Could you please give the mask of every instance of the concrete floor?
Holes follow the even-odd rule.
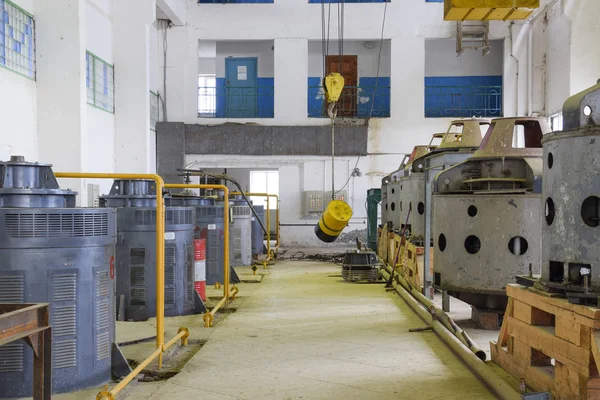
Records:
[[[252,284],[251,296],[243,296],[232,305],[238,309],[213,328],[206,344],[187,364],[180,373],[167,381],[133,384],[125,393],[127,399],[171,399],[176,398],[231,399],[449,399],[485,399],[494,397],[432,332],[409,333],[407,329],[423,326],[422,322],[397,295],[385,291],[381,284],[347,284],[339,278],[339,266],[300,261],[279,261],[261,284]]]

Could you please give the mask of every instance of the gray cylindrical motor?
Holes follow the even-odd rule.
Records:
[[[596,305],[600,294],[600,175],[600,159],[598,155],[600,151],[600,84],[591,88],[568,99],[563,107],[564,131],[548,134],[543,141],[544,153],[544,172],[543,189],[544,217],[542,221],[543,248],[542,283],[548,288],[565,292],[573,302],[590,302]]]
[[[230,254],[231,266],[248,266],[252,264],[252,212],[248,204],[244,204],[240,203],[236,205],[234,204],[231,208],[232,222],[231,227]]]
[[[507,299],[505,289],[507,284],[514,282],[517,275],[528,274],[530,267],[534,274],[539,273],[541,255],[540,230],[542,175],[542,155],[541,142],[543,135],[549,132],[548,122],[542,118],[521,117],[495,119],[483,140],[480,148],[467,160],[441,172],[435,177],[433,198],[434,280],[435,286],[481,310],[505,311]]]
[[[205,198],[194,196],[175,196],[166,200],[166,204],[192,206],[196,209],[195,231],[194,238],[201,238],[206,240],[206,284],[211,285],[224,282],[224,207],[222,201],[216,202],[211,198]],[[240,283],[233,268],[230,268],[231,283]]]
[[[50,303],[50,323],[52,327],[52,385],[55,392],[71,391],[106,383],[111,377],[111,347],[115,340],[114,265],[116,226],[114,209],[74,208],[76,192],[59,188],[50,165],[27,162],[21,157],[11,157],[11,162],[0,162],[0,301],[15,303]],[[31,396],[31,384],[33,377],[33,352],[22,340],[0,346],[0,398]]]
[[[257,256],[263,254],[264,250],[264,233],[261,226],[260,222],[253,215],[252,220],[252,255]],[[264,224],[265,216],[265,206],[256,206],[255,204],[254,208],[258,217]]]
[[[153,181],[127,180],[115,180],[109,194],[100,198],[100,207],[116,207],[118,234],[116,252],[117,268],[117,298],[124,296],[125,320],[141,321],[156,316],[156,189]],[[195,304],[193,247],[195,208],[170,206],[165,208],[164,298],[165,316],[187,315],[193,313]]]

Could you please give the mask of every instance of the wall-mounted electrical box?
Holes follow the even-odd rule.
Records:
[[[336,191],[334,195],[333,200],[340,200],[346,202],[348,202],[348,194],[347,190],[342,190],[340,191]],[[331,200],[331,191],[330,191],[326,193],[326,197],[327,201]]]
[[[318,217],[323,211],[325,206],[324,197],[324,192],[320,191],[303,191],[303,200],[304,216],[312,217],[310,216]]]
[[[88,184],[87,186],[88,202],[88,207],[99,207],[99,192],[100,190],[99,185],[95,184]]]

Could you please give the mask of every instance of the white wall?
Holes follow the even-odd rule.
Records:
[[[88,159],[87,172],[115,172],[115,114],[87,105],[85,111],[87,115],[86,126],[88,137]],[[114,64],[113,53],[113,39],[111,15],[112,11],[112,0],[87,0],[86,8],[85,43],[86,49],[110,64]],[[86,182],[100,185],[100,194],[108,193],[113,181],[102,179],[98,180],[90,180]]]
[[[503,75],[504,42],[500,40],[493,40],[489,42],[492,51],[487,55],[483,56],[481,50],[466,49],[461,55],[457,56],[455,39],[432,39],[425,41],[425,76],[431,77],[452,76],[494,76]]]
[[[256,57],[258,66],[258,77],[274,77],[274,58],[273,41],[247,41],[225,42],[220,41],[215,43],[216,51],[216,58],[210,58],[200,57],[199,73],[204,74],[216,73],[216,77],[225,77],[225,58],[230,57]],[[200,48],[207,46],[211,42],[201,41],[199,43]]]
[[[28,160],[34,161],[38,159],[37,111],[37,94],[35,81],[8,70],[0,67],[0,121],[2,121],[2,129],[0,129],[0,160],[7,160],[12,155],[23,155]],[[16,4],[28,12],[34,14],[33,0],[15,0]]]
[[[279,169],[280,218],[282,224],[298,224],[303,226],[281,227],[281,234],[282,244],[289,247],[300,246],[325,246],[325,244],[317,239],[313,231],[317,218],[304,218],[302,210],[302,191],[309,190],[331,191],[331,159],[327,157],[308,157],[276,156],[267,158],[252,156],[226,156],[186,155],[186,167],[191,168],[203,167],[210,171],[221,172],[227,167],[227,173],[243,182],[250,170]],[[366,194],[367,189],[379,185],[380,179],[364,174],[360,177],[351,178],[346,189],[350,198],[347,201],[352,208],[354,213],[349,225],[344,232],[366,228],[366,212],[365,208]],[[340,190],[347,180],[356,162],[356,158],[348,157],[337,157],[335,163],[335,190]],[[363,172],[368,169],[372,156],[361,157],[358,167]]]

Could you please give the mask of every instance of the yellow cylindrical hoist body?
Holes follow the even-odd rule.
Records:
[[[349,221],[352,216],[352,210],[350,206],[343,201],[339,200],[332,200],[327,206],[320,219],[314,229],[316,235],[321,241],[329,243],[334,242],[348,224]]]

